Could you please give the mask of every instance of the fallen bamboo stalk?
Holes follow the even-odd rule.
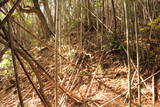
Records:
[[[115,97],[109,101],[108,101],[99,107],[106,107],[104,106],[111,102],[115,100],[128,92],[129,91],[124,91],[123,93]],[[159,71],[153,74],[147,78],[140,82],[142,83],[138,84],[137,83],[134,87],[130,88],[133,89],[144,82],[148,80],[159,73],[160,73],[160,69]]]

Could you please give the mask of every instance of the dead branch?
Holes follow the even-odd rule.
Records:
[[[124,95],[128,92],[128,91],[129,90],[125,91],[119,95],[115,97],[109,101],[107,101],[102,105],[99,107],[106,107],[104,106],[111,102]],[[135,86],[130,89],[133,89],[137,87],[137,86],[148,80],[159,73],[160,73],[160,69],[159,71],[153,74],[147,78],[142,81],[141,82],[140,84],[136,84]]]

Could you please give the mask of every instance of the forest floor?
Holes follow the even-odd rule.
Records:
[[[59,58],[59,83],[75,95],[83,99],[84,103],[77,103],[70,98],[65,95],[62,91],[58,90],[58,95],[59,103],[61,107],[127,107],[127,96],[126,92],[128,87],[127,71],[126,60],[126,54],[124,51],[117,49],[116,50],[102,51],[98,48],[94,46],[84,49],[78,48],[79,44],[75,44],[72,46],[68,46],[66,45],[61,48],[61,55],[67,59]],[[0,107],[18,107],[18,98],[16,89],[15,84],[13,77],[8,80],[4,78],[1,82],[3,88],[0,89]],[[20,78],[20,86],[22,90],[22,94],[24,101],[26,107],[38,107],[42,106],[40,99],[39,99],[20,66],[18,66],[18,70]],[[29,51],[45,69],[54,79],[55,66],[54,53],[56,52],[50,51],[46,46],[42,46],[38,48],[34,48]],[[152,105],[152,87],[151,78],[142,84],[142,107],[160,107],[160,100],[154,105]],[[43,82],[44,86],[43,88],[47,99],[54,105],[54,88],[49,81],[48,81],[43,76]],[[137,87],[132,90],[132,103],[133,107],[137,107]],[[38,82],[34,74],[30,71],[30,75],[35,84]],[[137,82],[136,80],[137,76],[136,75],[133,79],[132,87],[136,86]],[[134,66],[131,70],[133,76],[135,72]],[[31,69],[27,65],[27,69],[31,71]],[[132,66],[136,65],[133,60]],[[50,46],[54,44],[48,43]],[[145,79],[146,77],[142,78]]]

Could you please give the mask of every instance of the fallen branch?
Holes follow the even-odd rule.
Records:
[[[122,96],[128,92],[128,91],[129,90],[125,91],[121,94],[116,97],[115,97],[109,101],[108,101],[99,107],[104,107],[109,103],[113,101]],[[137,87],[137,86],[148,80],[159,73],[160,73],[160,69],[159,71],[153,74],[147,78],[142,81],[141,82],[140,84],[136,84],[135,86],[130,89],[133,89]]]
[[[38,96],[41,100],[45,107],[50,107],[47,102],[43,95],[42,96],[42,92],[41,94],[40,92],[35,86],[28,73],[23,63],[20,59],[17,53],[15,54],[22,68],[25,73],[25,74],[27,77],[32,86],[36,92]]]
[[[33,60],[38,67],[39,69],[40,67],[40,69],[39,73],[44,77],[45,77],[51,82],[54,87],[55,85],[55,81],[45,70],[31,55],[19,44],[19,45],[24,52]],[[83,100],[79,97],[75,95],[70,91],[65,88],[63,87],[65,86],[63,86],[58,83],[58,88],[68,95],[68,97],[69,97],[75,101],[81,103],[82,101]]]

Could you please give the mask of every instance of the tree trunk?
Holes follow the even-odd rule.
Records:
[[[50,8],[49,7],[48,0],[43,0],[43,4],[45,9],[46,15],[47,15],[49,28],[50,28],[52,32],[54,32],[54,28],[55,30],[54,25],[55,25],[53,21],[53,17],[52,17]]]
[[[44,37],[45,39],[49,39],[50,36],[51,38],[52,33],[48,26],[47,22],[45,18],[45,17],[40,9],[40,7],[38,3],[38,0],[33,0],[34,6],[37,11],[36,13],[38,17],[40,20],[41,26],[45,36]]]

